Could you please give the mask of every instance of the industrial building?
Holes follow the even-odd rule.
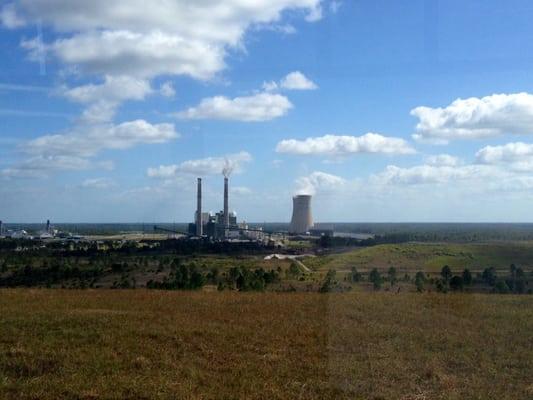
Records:
[[[215,214],[202,211],[202,179],[198,177],[197,184],[197,208],[195,214],[194,223],[189,224],[188,232],[192,235],[199,237],[205,236],[218,239],[226,239],[239,237],[239,226],[237,222],[237,216],[235,212],[229,212],[229,181],[228,176],[224,176],[223,209]]]

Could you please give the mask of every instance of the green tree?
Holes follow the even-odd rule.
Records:
[[[395,285],[397,281],[397,272],[396,268],[392,267],[391,266],[388,270],[388,278],[391,287]]]
[[[332,288],[334,281],[336,273],[336,271],[332,269],[330,269],[327,273],[323,282],[319,290],[319,292],[323,293],[330,292]]]
[[[381,288],[383,279],[381,275],[377,269],[375,268],[370,272],[369,277],[369,281],[373,283],[373,286],[374,290],[378,290]]]
[[[465,268],[462,274],[463,283],[468,286],[472,284],[472,279],[473,281],[472,275],[469,269],[467,268]]]
[[[445,282],[448,284],[452,276],[452,272],[450,267],[447,265],[446,265],[442,268],[441,273],[441,275]]]
[[[422,292],[424,288],[424,285],[426,281],[426,277],[424,273],[422,271],[418,271],[415,276],[415,285],[418,292]]]

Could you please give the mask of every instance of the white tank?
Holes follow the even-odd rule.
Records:
[[[289,231],[294,234],[303,234],[309,231],[309,229],[313,227],[313,222],[311,208],[311,195],[298,195],[293,197],[293,212],[290,226]]]

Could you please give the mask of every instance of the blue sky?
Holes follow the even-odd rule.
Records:
[[[140,0],[78,2],[70,0],[18,0],[2,2],[0,17],[0,220],[16,222],[51,220],[68,222],[185,221],[193,220],[196,176],[204,177],[205,209],[216,211],[222,207],[222,166],[228,162],[233,168],[231,206],[246,221],[289,221],[292,194],[312,193],[316,221],[394,222],[401,221],[482,221],[533,222],[533,141],[532,21],[533,3],[526,1],[427,1],[239,0],[190,2],[153,0],[149,8]]]

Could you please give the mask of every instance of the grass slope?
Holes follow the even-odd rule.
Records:
[[[0,290],[0,398],[11,399],[207,398],[332,399],[346,398],[377,399],[522,399],[533,397],[533,341],[533,296],[354,293],[320,295],[315,293],[230,293],[85,290],[28,290]]]
[[[529,270],[533,265],[533,244],[529,242],[494,242],[492,243],[468,244],[435,244],[413,243],[380,245],[358,249],[342,254],[337,254],[306,260],[306,265],[315,269],[348,269],[353,266],[364,270],[374,268],[386,268],[393,266],[401,270],[410,271],[422,270],[428,272],[437,272],[445,265],[449,265],[453,269],[461,270],[466,267],[474,271],[480,271],[487,267],[494,267],[501,270],[508,270],[510,264],[514,263]]]

